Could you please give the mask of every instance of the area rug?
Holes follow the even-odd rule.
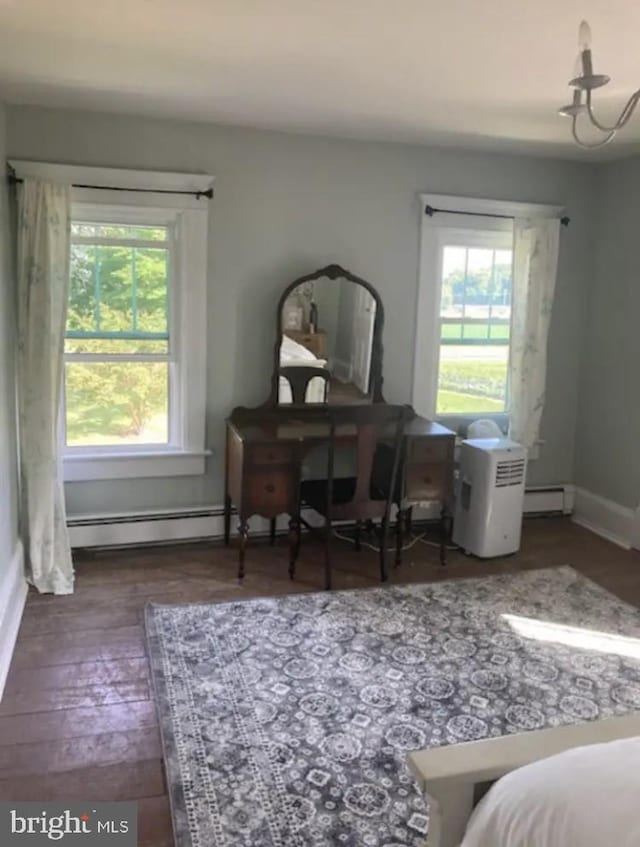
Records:
[[[209,605],[149,606],[146,615],[148,643],[161,726],[177,847],[422,847],[428,826],[428,811],[406,765],[407,751],[612,716],[640,709],[640,613],[567,567],[485,578],[288,596]]]

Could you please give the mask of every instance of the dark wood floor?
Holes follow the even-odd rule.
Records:
[[[205,544],[89,554],[77,557],[77,591],[73,596],[57,598],[30,593],[0,712],[0,800],[138,800],[141,847],[164,847],[173,843],[157,722],[151,695],[143,632],[143,608],[147,602],[181,603],[319,590],[322,584],[321,550],[305,538],[295,583],[288,580],[285,541],[272,548],[258,542],[250,549],[244,586],[237,585],[235,551]],[[640,554],[621,550],[560,517],[526,521],[522,549],[516,556],[484,563],[453,553],[446,570],[437,565],[437,551],[419,543],[406,553],[404,566],[391,577],[396,582],[436,580],[569,564],[619,596],[640,607]],[[336,541],[336,589],[377,584],[376,556],[369,552],[356,553],[347,543]]]

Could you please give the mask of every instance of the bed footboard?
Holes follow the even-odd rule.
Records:
[[[509,772],[530,763],[576,747],[640,735],[640,712],[625,716],[505,736],[487,740],[457,744],[409,753],[409,765],[429,803],[429,829],[426,847],[459,847],[464,835],[466,825],[475,804],[478,790]]]

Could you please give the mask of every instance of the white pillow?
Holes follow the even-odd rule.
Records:
[[[640,736],[606,743],[575,748],[515,770],[496,782],[475,809],[469,821],[461,847],[638,847],[640,843]]]

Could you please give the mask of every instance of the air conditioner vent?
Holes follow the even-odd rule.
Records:
[[[519,485],[523,483],[525,468],[525,460],[522,458],[511,460],[505,460],[497,463],[495,483],[496,487],[501,487]]]

